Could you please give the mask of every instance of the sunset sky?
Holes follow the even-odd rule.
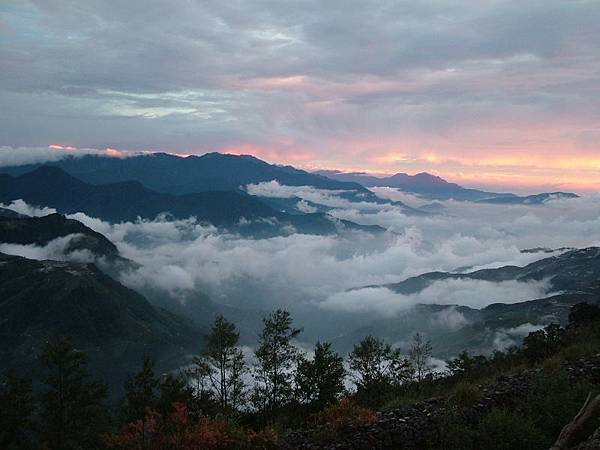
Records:
[[[0,5],[0,146],[23,147],[71,146],[81,148],[166,151],[187,154],[215,151],[252,154],[271,162],[291,164],[298,167],[369,171],[379,173],[430,171],[468,186],[526,191],[545,190],[600,191],[600,0],[440,1],[286,0],[140,0],[124,2],[92,0],[1,0]]]

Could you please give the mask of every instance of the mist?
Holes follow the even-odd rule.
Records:
[[[88,155],[93,155],[109,157],[125,157],[135,154],[108,148],[103,150],[91,148],[77,148],[68,146],[52,145],[47,147],[20,147],[0,146],[0,167],[9,166],[18,166],[30,164],[43,163],[58,161],[67,158],[76,158]]]
[[[69,216],[105,235],[116,244],[122,256],[140,265],[121,274],[121,282],[151,298],[158,298],[184,308],[201,293],[218,304],[263,312],[278,307],[288,308],[297,318],[297,323],[305,328],[306,340],[328,339],[377,319],[394,317],[418,304],[458,305],[480,308],[496,302],[512,303],[548,296],[548,284],[544,281],[525,283],[511,281],[499,283],[463,280],[440,281],[413,295],[399,295],[383,287],[368,287],[403,281],[409,277],[432,271],[463,271],[512,265],[523,266],[539,259],[558,254],[554,249],[562,247],[584,247],[600,245],[600,214],[597,195],[567,200],[552,200],[541,206],[486,205],[466,202],[443,201],[441,214],[408,215],[391,200],[401,200],[416,208],[427,201],[389,189],[376,189],[378,196],[390,199],[390,203],[349,202],[340,191],[324,191],[307,186],[293,187],[271,182],[247,187],[250,193],[274,197],[296,198],[327,207],[333,217],[385,227],[387,232],[379,234],[360,232],[326,236],[293,234],[261,239],[252,239],[201,224],[193,217],[185,220],[171,220],[166,214],[150,220],[112,224],[80,213]],[[20,212],[37,215],[49,210],[17,202],[5,206]],[[26,255],[49,253],[51,249],[28,249],[3,246],[2,251]],[[440,328],[465,325],[459,315],[439,319]],[[528,252],[521,251],[539,247],[547,250]]]
[[[47,260],[68,261],[84,263],[96,262],[99,258],[88,250],[71,250],[72,244],[78,241],[82,236],[78,234],[73,234],[66,236],[57,238],[49,242],[45,246],[12,244],[8,243],[0,243],[0,253],[8,254],[36,260]]]

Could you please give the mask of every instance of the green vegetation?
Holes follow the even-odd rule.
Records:
[[[331,343],[325,343],[317,342],[314,351],[314,357],[310,360],[303,357],[299,360],[295,378],[295,382],[298,400],[309,405],[311,410],[320,411],[327,405],[334,404],[344,391],[344,379],[346,375],[346,371],[343,365],[343,358],[331,349]]]
[[[207,378],[218,402],[220,410],[225,413],[238,410],[245,398],[243,376],[247,371],[242,350],[238,347],[239,335],[234,324],[227,321],[221,314],[215,320],[206,344],[205,350],[195,362],[197,368],[203,376]]]
[[[255,408],[264,416],[270,418],[291,400],[293,391],[293,368],[295,363],[300,357],[299,350],[292,344],[292,340],[300,334],[301,330],[292,327],[292,319],[288,311],[277,310],[264,319],[264,327],[259,339],[258,345],[255,355],[257,363],[254,369],[254,375],[255,385],[252,396],[252,402]]]
[[[92,264],[55,261],[39,261],[0,253],[0,370],[14,368],[22,373],[37,371],[40,361],[33,356],[39,354],[47,338],[56,331],[68,330],[68,335],[75,347],[89,355],[88,367],[98,378],[109,385],[109,391],[113,396],[121,393],[123,382],[129,374],[137,370],[143,354],[147,354],[153,358],[161,370],[171,366],[171,361],[182,358],[202,345],[202,330],[194,324],[161,308],[153,306],[143,296],[119,283]]]
[[[372,406],[379,404],[394,390],[410,379],[413,371],[409,361],[403,357],[399,349],[394,348],[380,339],[368,336],[355,346],[349,356],[349,367],[355,373],[354,380],[357,390],[357,397],[361,403]]]
[[[420,335],[415,336],[407,357],[387,343],[370,335],[356,345],[348,358],[355,389],[348,393],[343,385],[347,375],[342,358],[326,343],[317,343],[312,358],[303,355],[293,342],[301,334],[287,311],[277,310],[266,317],[254,358],[254,366],[248,367],[238,342],[239,335],[234,324],[220,316],[213,322],[205,349],[194,358],[191,365],[177,374],[157,375],[152,359],[144,357],[140,369],[125,382],[123,400],[111,405],[107,402],[106,387],[93,378],[84,353],[77,350],[69,339],[58,335],[50,336],[38,358],[39,366],[32,380],[7,372],[0,382],[0,448],[9,450],[43,448],[51,450],[109,449],[276,449],[291,430],[305,430],[302,438],[318,445],[328,445],[345,439],[380,420],[373,410],[387,411],[412,405],[417,412],[420,400],[435,397],[436,408],[418,442],[421,449],[549,449],[565,424],[571,421],[589,393],[597,390],[597,381],[581,370],[575,379],[566,372],[564,363],[597,354],[600,347],[600,307],[584,304],[573,308],[567,328],[552,325],[528,335],[522,348],[514,348],[487,356],[471,356],[465,351],[449,362],[446,374],[432,372],[430,364],[431,345]],[[489,401],[490,390],[500,389],[499,400]],[[254,375],[252,388],[245,383],[246,374]]]

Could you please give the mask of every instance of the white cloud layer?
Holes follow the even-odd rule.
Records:
[[[455,308],[447,308],[436,313],[431,316],[430,321],[432,325],[438,328],[446,329],[454,331],[464,327],[469,324],[468,319],[463,314]]]
[[[324,190],[315,188],[311,186],[292,186],[282,185],[276,180],[246,185],[246,191],[252,195],[271,198],[283,198],[287,199],[294,198],[299,198],[306,202],[310,202],[330,207],[341,208],[351,207],[352,203],[348,200],[341,197],[340,194],[348,193],[350,191],[338,190]],[[365,202],[360,204],[361,208],[370,207],[377,207],[377,205]]]
[[[52,208],[44,207],[41,208],[34,206],[28,204],[21,199],[19,199],[14,201],[9,204],[0,203],[0,208],[10,209],[20,214],[26,215],[32,217],[40,217],[55,213],[56,213],[56,209]]]
[[[336,293],[329,297],[320,304],[322,308],[333,310],[350,311],[358,313],[369,311],[376,311],[385,316],[393,316],[418,304],[460,305],[479,309],[494,303],[515,303],[545,297],[548,290],[548,284],[542,281],[538,282],[519,282],[515,281],[493,282],[477,280],[446,280],[436,282],[418,293],[409,295],[398,294],[384,287],[376,288],[368,288]],[[447,328],[450,325],[456,326],[460,324],[460,316],[448,317],[439,318]]]
[[[544,325],[540,325],[528,323],[524,323],[516,327],[505,329],[496,330],[493,341],[494,349],[504,351],[510,347],[521,344],[523,340],[529,333],[537,331],[545,327]]]
[[[49,242],[45,246],[29,245],[25,245],[6,243],[0,243],[0,253],[8,254],[36,260],[47,260],[70,261],[87,263],[96,261],[96,256],[87,250],[82,250],[68,251],[71,244],[82,237],[79,233],[66,236],[57,238]]]
[[[103,150],[88,148],[79,148],[58,146],[40,147],[20,147],[0,146],[0,167],[17,166],[58,161],[70,157],[82,157],[86,155],[96,155],[110,157],[124,157],[134,154],[107,148]]]
[[[542,207],[481,205],[472,203],[444,202],[448,214],[423,217],[407,216],[391,205],[353,204],[332,209],[333,216],[354,220],[360,223],[381,225],[395,231],[378,236],[356,233],[351,239],[337,236],[313,236],[300,234],[256,240],[220,234],[191,220],[179,221],[158,220],[112,225],[80,215],[74,217],[113,240],[125,256],[141,263],[142,267],[125,278],[126,283],[139,289],[158,289],[180,294],[196,289],[205,291],[217,301],[264,307],[275,305],[291,307],[310,304],[349,310],[369,310],[388,315],[416,302],[480,306],[499,301],[515,301],[543,296],[545,283],[528,284],[451,281],[437,283],[410,299],[381,289],[346,292],[350,288],[402,281],[408,277],[435,270],[452,271],[462,267],[475,269],[508,265],[525,265],[549,254],[521,253],[521,249],[538,247],[591,246],[600,244],[600,216],[596,196],[578,199],[553,201]],[[334,194],[304,187],[285,187],[288,195],[296,197],[307,191],[315,203],[331,204]],[[280,186],[269,182],[268,187],[277,190]]]
[[[355,233],[350,237],[295,234],[265,239],[250,239],[231,234],[219,234],[215,228],[198,224],[194,219],[171,221],[164,216],[156,220],[110,224],[78,213],[71,216],[106,236],[116,244],[123,256],[138,262],[141,266],[123,275],[122,282],[144,293],[152,292],[183,301],[201,290],[217,302],[266,310],[276,307],[287,307],[294,313],[303,311],[314,322],[347,313],[362,320],[395,314],[417,303],[453,304],[480,307],[496,302],[513,302],[543,297],[548,286],[543,282],[530,283],[451,280],[436,283],[419,293],[409,296],[398,295],[384,288],[350,289],[396,282],[430,271],[451,271],[515,265],[521,266],[556,253],[521,253],[521,249],[534,248],[583,247],[600,245],[600,211],[597,206],[600,197],[593,196],[570,200],[553,200],[542,206],[483,205],[464,202],[444,202],[445,214],[419,217],[406,215],[391,204],[381,205],[357,203],[348,204],[347,200],[336,198],[337,194],[304,187],[283,187],[271,183],[262,186],[295,197],[310,196],[310,202],[332,205],[335,217],[384,226],[392,231],[376,236],[365,233]],[[458,328],[465,324],[459,313],[446,317],[433,318],[443,327]],[[21,202],[15,202],[10,208],[30,214],[36,213]],[[342,328],[345,323],[331,324]]]

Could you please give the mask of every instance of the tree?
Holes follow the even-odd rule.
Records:
[[[531,333],[523,340],[525,355],[532,361],[540,360],[552,355],[557,352],[561,343],[565,331],[557,324],[551,324],[542,329]]]
[[[87,356],[74,348],[70,340],[64,336],[54,335],[46,343],[41,356],[43,368],[42,382],[44,386],[40,397],[41,407],[41,421],[42,439],[47,447],[52,450],[89,449],[98,448],[101,434],[107,431],[109,423],[105,402],[107,390],[105,386],[91,380],[86,372]]]
[[[487,358],[482,355],[470,356],[467,351],[463,351],[455,358],[447,361],[448,370],[451,376],[459,376],[468,377],[478,374],[488,362]],[[497,353],[501,355],[501,352]]]
[[[568,319],[570,325],[578,326],[584,324],[591,323],[599,319],[600,319],[600,309],[597,305],[586,303],[588,302],[583,302],[574,305],[571,309],[569,314]]]
[[[293,375],[292,370],[299,357],[299,351],[291,342],[302,331],[292,327],[292,319],[289,312],[279,309],[263,319],[264,327],[259,337],[258,347],[255,352],[257,363],[254,369],[254,378],[256,383],[253,395],[253,401],[258,410],[266,414],[271,414],[291,399],[293,391]]]
[[[155,375],[154,370],[154,363],[150,357],[144,356],[142,369],[136,374],[128,379],[125,384],[125,407],[126,421],[130,422],[143,419],[146,414],[146,409],[150,407],[155,408],[157,402],[158,396],[159,381]]]
[[[142,369],[125,383],[125,403],[124,407],[125,421],[129,423],[134,423],[140,431],[139,436],[139,448],[146,449],[149,445],[150,438],[149,434],[153,425],[147,420],[154,415],[158,397],[158,389],[159,383],[154,372],[154,363],[150,357],[145,355]]]
[[[171,411],[173,404],[178,403],[176,404],[193,405],[194,393],[193,388],[189,385],[188,380],[181,376],[167,374],[159,381],[159,395],[156,404],[157,410],[160,414],[165,415]]]
[[[32,391],[32,384],[30,380],[19,377],[12,373],[9,373],[0,380],[0,448],[5,450],[30,449],[36,448],[33,444],[32,428],[34,430],[33,415],[35,408],[35,400]]]
[[[343,358],[331,349],[331,343],[325,343],[317,342],[312,360],[303,359],[299,362],[296,374],[296,383],[299,400],[314,405],[317,410],[320,410],[328,404],[334,403],[344,390],[344,380],[346,371],[343,365]]]
[[[381,401],[383,397],[390,388],[398,386],[409,379],[412,372],[410,362],[403,357],[399,349],[395,349],[389,344],[372,336],[368,336],[355,346],[349,356],[349,365],[354,374],[354,380],[359,396],[364,398],[369,403],[375,404]]]
[[[429,340],[424,340],[422,334],[418,333],[414,336],[409,353],[409,359],[414,370],[414,374],[416,382],[421,382],[431,372],[432,368],[430,362],[432,351],[432,347]]]
[[[191,410],[197,415],[201,414],[205,415],[218,409],[214,398],[214,394],[210,385],[209,374],[211,370],[204,357],[199,354],[193,357],[191,366],[185,370],[185,374],[190,382],[192,388],[194,400]]]
[[[206,348],[196,362],[196,367],[202,375],[207,376],[214,391],[222,411],[227,412],[235,411],[240,406],[245,394],[245,388],[243,377],[247,370],[242,350],[238,347],[239,335],[234,324],[227,320],[220,314],[215,320],[211,328],[211,332],[207,339]]]

